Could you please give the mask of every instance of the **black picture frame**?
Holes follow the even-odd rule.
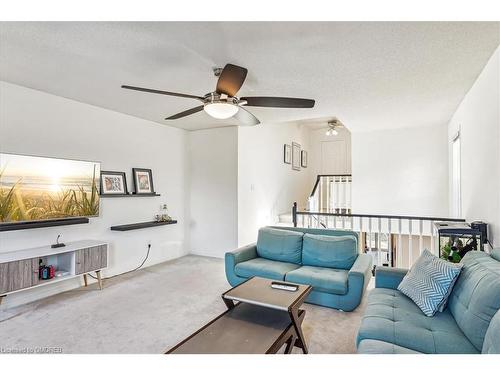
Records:
[[[307,151],[303,150],[301,150],[301,167],[303,168],[307,168],[308,164],[308,155]]]
[[[139,195],[143,194],[145,195],[149,195],[156,194],[154,188],[152,173],[152,169],[140,168],[133,168],[132,170],[134,186],[134,194]],[[147,191],[141,191],[144,189],[141,189],[139,183],[138,178],[138,174],[140,173],[147,173],[149,177],[149,185],[150,189]]]
[[[127,185],[126,176],[125,172],[113,171],[100,171],[100,195],[103,196],[127,195],[129,194]],[[121,176],[123,180],[123,192],[105,192],[104,187],[104,180],[103,176],[105,176],[106,175]]]
[[[291,153],[292,155],[292,150],[291,145],[287,144],[284,144],[283,153],[283,160],[285,164],[291,164],[292,162],[291,157],[292,159]]]

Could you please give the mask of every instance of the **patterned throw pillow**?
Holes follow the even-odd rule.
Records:
[[[458,277],[462,268],[462,264],[454,264],[438,258],[432,254],[428,250],[424,250],[423,252],[400,283],[397,289],[411,299],[422,311],[427,316],[433,316],[438,310],[440,306],[444,304],[455,281]]]

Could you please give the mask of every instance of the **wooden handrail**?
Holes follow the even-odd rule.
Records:
[[[460,222],[464,222],[467,220],[460,218],[454,218],[432,217],[413,216],[397,215],[389,215],[367,214],[339,213],[325,212],[299,211],[295,211],[296,215],[305,215],[328,216],[353,217],[370,218],[375,218],[398,219],[416,220],[433,221],[439,221]]]

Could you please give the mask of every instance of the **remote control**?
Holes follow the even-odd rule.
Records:
[[[296,291],[298,290],[298,286],[293,284],[282,283],[272,282],[271,285],[272,288],[277,289],[289,291]]]

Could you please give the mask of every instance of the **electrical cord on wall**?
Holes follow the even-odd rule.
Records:
[[[126,274],[137,271],[138,270],[144,265],[148,258],[150,253],[151,245],[152,244],[148,244],[148,248],[147,253],[144,259],[140,265],[134,269],[118,274],[108,277],[103,278],[100,280],[105,280],[109,279]],[[90,274],[87,275],[96,280],[98,279]]]

